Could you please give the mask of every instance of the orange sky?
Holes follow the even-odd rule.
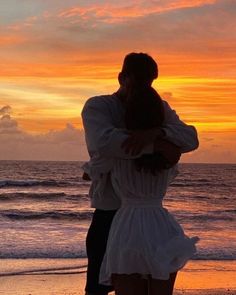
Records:
[[[160,78],[153,85],[177,112],[183,120],[197,127],[201,143],[199,150],[184,156],[182,161],[191,162],[236,162],[235,118],[236,104],[236,88],[235,84],[236,68],[236,37],[235,2],[228,0],[177,0],[141,1],[123,0],[118,3],[112,1],[38,0],[33,1],[21,0],[21,6],[17,0],[9,0],[0,2],[0,66],[0,159],[18,159],[75,160],[87,158],[83,137],[80,114],[82,106],[88,97],[101,94],[112,93],[118,88],[117,74],[120,69],[124,55],[132,51],[149,53],[156,59],[159,65]]]

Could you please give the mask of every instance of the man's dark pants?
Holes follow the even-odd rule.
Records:
[[[110,227],[114,216],[117,210],[102,210],[96,209],[93,215],[92,221],[87,235],[86,241],[86,245],[88,261],[87,276],[87,280],[85,290],[88,294],[104,295],[114,290],[112,286],[107,286],[99,284],[99,276],[100,268],[106,248]]]

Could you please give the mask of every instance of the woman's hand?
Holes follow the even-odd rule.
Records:
[[[82,176],[82,179],[86,181],[90,181],[91,179],[89,175],[85,172],[84,172]]]

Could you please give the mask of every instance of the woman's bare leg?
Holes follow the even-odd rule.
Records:
[[[124,275],[126,274],[113,274],[112,277],[112,284],[115,290],[115,294],[118,295],[148,295],[148,283],[147,279],[142,279],[140,275],[136,274]]]
[[[173,293],[174,285],[177,273],[178,272],[170,274],[170,278],[168,280],[164,280],[150,279],[149,282],[149,295],[172,295]]]

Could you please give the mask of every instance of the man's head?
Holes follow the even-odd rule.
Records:
[[[154,79],[158,78],[158,68],[157,64],[153,58],[147,54],[145,53],[131,53],[127,55],[126,56],[123,63],[122,70],[119,75],[119,81],[121,85],[121,86],[125,86],[124,84],[128,82],[133,84],[140,85],[151,85]]]

